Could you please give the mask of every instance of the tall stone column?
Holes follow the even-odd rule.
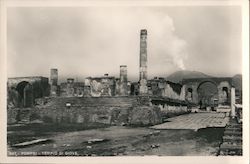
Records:
[[[51,85],[57,85],[58,81],[58,69],[54,69],[54,68],[50,70],[50,81]]]
[[[236,115],[235,110],[235,89],[233,86],[231,89],[231,116],[233,119]]]
[[[140,66],[139,71],[140,71],[139,84],[140,82],[139,91],[140,95],[147,94],[148,90],[147,85],[147,31],[146,29],[142,29],[140,33],[140,64],[139,62]]]
[[[67,97],[71,97],[74,96],[74,79],[72,78],[68,78],[67,81],[67,92],[66,90],[67,94]]]
[[[127,66],[125,65],[121,65],[120,68],[120,95],[128,95],[128,90],[127,81],[128,83],[127,78]]]
[[[181,89],[180,100],[185,100],[186,95],[185,94],[186,90],[186,86],[184,84]]]

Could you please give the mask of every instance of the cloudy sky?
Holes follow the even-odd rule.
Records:
[[[119,65],[128,65],[128,75],[130,80],[137,80],[139,72],[139,41],[140,29],[148,29],[148,71],[149,77],[158,76],[166,76],[178,70],[185,70],[198,71],[216,76],[232,76],[241,72],[242,67],[241,44],[241,12],[240,7],[232,6],[204,6],[180,7],[42,7],[18,7],[8,8],[7,19],[7,68],[9,77],[24,76],[32,76],[36,75],[49,77],[49,68],[58,68],[61,80],[67,77],[72,77],[80,80],[88,76],[100,76],[108,72],[110,75],[119,76]]]

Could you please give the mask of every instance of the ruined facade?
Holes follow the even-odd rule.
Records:
[[[120,96],[126,96],[130,95],[130,88],[131,84],[128,80],[127,75],[127,66],[125,65],[121,65],[120,68],[120,78],[116,78],[113,76],[109,76],[108,74],[104,74],[104,76],[98,77],[87,77],[84,82],[74,82],[74,79],[71,78],[67,79],[67,83],[61,83],[60,88],[60,96],[65,97],[99,97]]]
[[[148,95],[155,96],[163,97],[167,97],[172,99],[185,100],[185,91],[183,90],[183,86],[181,84],[175,83],[168,81],[167,81],[163,78],[160,77],[160,78],[155,77],[154,79],[148,80],[147,84],[148,88]]]
[[[86,89],[85,93],[89,93],[90,94],[85,96],[97,97],[100,97],[115,96],[115,86],[116,82],[115,81],[115,77],[111,76],[108,76],[108,74],[106,74],[102,77],[89,77],[85,79],[85,85],[84,89]]]
[[[230,104],[230,94],[232,83],[230,78],[220,78],[198,79],[189,79],[183,80],[182,84],[174,83],[167,81],[163,78],[156,78],[148,80],[147,73],[147,30],[143,28],[140,32],[140,49],[139,72],[139,81],[132,83],[128,81],[127,65],[120,65],[120,74],[119,78],[106,74],[100,77],[87,77],[84,82],[75,82],[73,78],[68,78],[66,82],[58,84],[58,70],[54,68],[50,72],[50,86],[47,78],[41,78],[31,77],[27,79],[21,78],[18,82],[24,81],[23,82],[15,86],[12,79],[8,79],[8,90],[10,94],[9,98],[13,101],[14,104],[22,104],[22,106],[31,106],[35,98],[44,97],[50,89],[50,96],[53,97],[57,96],[66,97],[101,97],[124,96],[137,96],[135,95],[150,97],[157,97],[168,98],[172,100],[177,100],[184,101],[186,100],[191,103],[198,104],[201,102],[203,104],[210,104],[215,102],[219,104]],[[210,93],[206,94],[205,88],[210,85],[214,86],[214,90],[210,89]],[[37,83],[47,86],[45,87],[36,87]],[[35,84],[31,81],[37,79]],[[35,88],[36,92],[33,92]]]
[[[168,97],[172,99],[185,100],[185,90],[183,90],[182,85],[174,83],[167,81],[163,78],[157,78],[148,80],[147,73],[147,30],[143,28],[140,32],[140,54],[139,67],[140,65],[139,72],[139,81],[132,83],[128,81],[127,65],[120,65],[120,75],[118,79],[112,76],[105,75],[100,77],[90,77],[86,78],[84,82],[81,86],[77,87],[76,86],[73,79],[70,80],[66,83],[62,83],[60,87],[61,96],[66,97],[79,96],[79,94],[76,94],[76,90],[81,93],[80,95],[84,97],[96,97],[119,96],[127,96],[132,95],[149,96],[153,96]]]
[[[73,78],[68,78],[66,82],[62,82],[59,86],[58,81],[58,69],[54,68],[50,70],[50,82],[48,85],[48,79],[45,79],[49,89],[45,88],[45,90],[49,90],[50,97],[101,97],[124,96],[136,95],[143,96],[150,96],[167,97],[173,99],[184,100],[184,94],[183,90],[182,85],[173,83],[167,81],[163,78],[157,78],[148,80],[147,73],[147,30],[143,28],[140,32],[140,44],[139,77],[139,81],[131,83],[128,79],[127,65],[120,65],[120,76],[117,78],[113,76],[109,76],[106,74],[100,77],[87,77],[84,82],[75,82]],[[44,93],[38,96],[32,94],[39,94],[39,91],[31,94],[27,94],[34,90],[34,84],[30,82],[33,78],[31,77],[27,82],[22,84],[21,91],[15,94],[14,91],[9,98],[24,102],[21,106],[31,106],[35,98],[39,98],[44,96]],[[18,102],[12,101],[16,104]],[[19,97],[20,98],[14,98],[12,97]]]
[[[84,93],[84,83],[82,82],[75,82],[73,78],[69,78],[68,77],[67,82],[61,83],[60,88],[60,96],[65,97],[83,97]]]
[[[215,106],[219,104],[222,105],[230,105],[231,99],[231,88],[233,87],[232,82],[232,78],[228,77],[225,78],[202,78],[184,79],[182,83],[185,88],[185,99],[189,101],[196,104],[200,104],[202,106],[208,106],[215,105]]]
[[[49,96],[50,94],[50,87],[48,78],[39,76],[33,76],[31,77],[24,77],[8,78],[7,84],[8,98],[8,107],[31,107],[34,105],[35,101],[36,98],[40,98],[42,97]]]

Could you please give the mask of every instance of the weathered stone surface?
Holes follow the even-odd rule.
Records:
[[[129,124],[132,125],[139,126],[154,125],[162,122],[160,111],[160,108],[155,106],[150,106],[152,107],[146,106],[138,106],[133,108],[129,116]]]
[[[236,119],[233,119],[231,118],[228,125],[226,127],[224,132],[223,141],[220,147],[219,155],[242,155],[242,124],[238,123]]]
[[[185,79],[182,81],[182,85],[185,86],[185,98],[190,101],[194,103],[198,104],[201,99],[202,101],[202,98],[200,94],[199,96],[198,90],[201,85],[206,83],[210,83],[214,85],[214,86],[217,90],[216,94],[209,97],[204,100],[205,101],[209,101],[213,99],[218,99],[218,103],[221,104],[229,104],[230,102],[230,92],[232,85],[232,78],[228,77],[222,78],[208,77],[210,78],[199,78]]]
[[[85,87],[89,86],[89,91],[88,91],[91,97],[105,97],[114,96],[115,94],[115,77],[106,75],[102,77],[89,77],[85,79]]]
[[[19,98],[20,100],[20,96],[18,92],[15,88],[10,88],[8,91],[7,101],[8,105],[7,104],[8,108],[13,108],[18,107],[20,103]]]
[[[48,82],[48,78],[37,76],[33,76],[29,77],[24,77],[8,78],[7,86],[8,96],[8,103],[9,107],[13,107],[11,106],[18,107],[30,107],[34,105],[34,101],[36,98],[40,98],[45,96],[49,96],[50,92],[50,86]]]
[[[139,83],[140,81],[139,92],[142,96],[143,95],[148,93],[147,82],[147,31],[146,29],[142,29],[140,35],[140,63],[139,63],[140,65],[139,72],[140,70]]]
[[[202,112],[204,113],[193,113],[185,115],[183,115],[167,119],[167,123],[166,121],[165,123],[153,126],[150,128],[157,129],[189,129],[196,130],[209,127],[225,127],[227,124],[229,120],[228,117],[225,117],[224,113],[217,113],[213,112],[209,113]]]
[[[30,121],[34,120],[33,116],[40,116],[34,119],[39,119],[45,123],[78,123],[82,124],[98,122],[99,123],[115,125],[140,125],[144,126],[149,125],[153,125],[161,122],[164,110],[160,107],[155,105],[150,104],[150,97],[95,97],[97,98],[89,97],[55,97],[51,98],[47,98],[36,106],[27,110],[12,109],[8,111],[8,124],[13,123],[20,121]],[[187,110],[184,105],[183,107],[172,108],[174,109],[169,108],[170,110],[166,113],[174,113],[173,115],[179,114]],[[65,105],[70,103],[70,106]],[[165,108],[168,109],[167,105]]]
[[[128,86],[127,82],[128,84],[127,75],[127,66],[125,65],[121,65],[120,68],[120,78],[118,83],[116,83],[117,85],[116,89],[118,89],[118,95],[123,96],[129,95],[128,94]]]
[[[8,109],[7,114],[7,123],[9,124],[13,124],[17,122],[17,118],[16,120],[18,111],[15,109]]]
[[[53,69],[50,70],[50,88],[51,86],[50,91],[50,96],[57,96],[58,94],[58,69],[53,68]]]
[[[161,106],[159,106],[161,110],[161,114],[163,118],[169,118],[171,117],[180,115],[190,113],[191,111],[191,109],[187,109],[187,106],[178,106],[164,105],[164,108],[161,104]]]

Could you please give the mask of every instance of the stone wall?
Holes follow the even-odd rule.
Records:
[[[136,126],[142,126],[155,125],[161,123],[162,123],[162,118],[160,108],[156,106],[136,106],[138,107],[134,107],[129,116],[129,125]]]
[[[228,77],[220,78],[214,78],[210,77],[212,78],[202,78],[184,79],[182,82],[182,84],[185,88],[185,99],[188,100],[193,103],[198,104],[201,99],[201,98],[198,93],[198,90],[201,85],[205,83],[210,83],[214,85],[217,89],[217,94],[213,96],[218,98],[218,103],[221,104],[230,104],[230,92],[232,85],[232,78]],[[227,93],[224,91],[227,90]]]
[[[58,98],[51,98],[41,99],[34,108],[27,108],[19,109],[21,108],[8,109],[8,124],[17,123],[18,121],[27,122],[37,121],[48,123],[80,123],[86,124],[90,123],[95,122],[112,125],[121,125],[144,126],[157,124],[162,122],[162,118],[166,116],[166,114],[169,116],[174,116],[176,113],[181,114],[184,110],[178,107],[169,109],[167,109],[158,105],[153,105],[149,102],[147,98],[133,97],[95,97],[97,98],[89,97],[66,97],[62,98],[56,97]]]
[[[60,96],[63,97],[83,97],[85,94],[84,90],[85,87],[83,82],[75,82],[67,81],[69,82],[61,83],[60,88]],[[87,96],[87,93],[86,94]]]
[[[30,109],[13,109],[8,111],[8,124],[11,124],[19,122],[27,122],[27,123],[35,121],[47,123],[79,123],[86,124],[96,122],[111,125],[134,125],[138,126],[153,125],[161,122],[161,118],[160,111],[157,107],[147,107],[149,106],[139,107],[139,106],[134,108],[130,107],[113,107],[102,106],[98,107],[82,107],[60,108],[62,109],[54,108],[46,108],[40,109],[36,108]]]
[[[189,113],[191,112],[191,108],[190,110],[187,106],[177,105],[178,104],[174,105],[159,105],[160,111],[161,111],[161,115],[163,119],[165,118],[169,118],[171,117],[180,115]]]
[[[184,94],[185,94],[184,92],[186,91],[182,90],[182,86],[178,84],[176,84],[166,83],[166,85],[162,93],[163,98],[164,97],[173,98],[171,99],[185,100]]]
[[[115,83],[116,85],[115,77],[111,76],[108,76],[107,74],[102,77],[90,77],[85,79],[85,87],[89,87],[90,91],[90,96],[93,97],[104,97],[115,96]]]
[[[8,78],[7,85],[8,108],[17,107],[28,107],[33,106],[34,100],[37,98],[45,97],[50,95],[50,86],[48,80],[48,78],[44,77],[36,76],[34,77],[22,77],[12,78]]]
[[[184,87],[180,84],[167,81],[163,78],[159,78],[155,77],[154,79],[148,80],[148,94],[153,96],[166,97],[173,99],[184,100],[185,100],[185,85]]]

